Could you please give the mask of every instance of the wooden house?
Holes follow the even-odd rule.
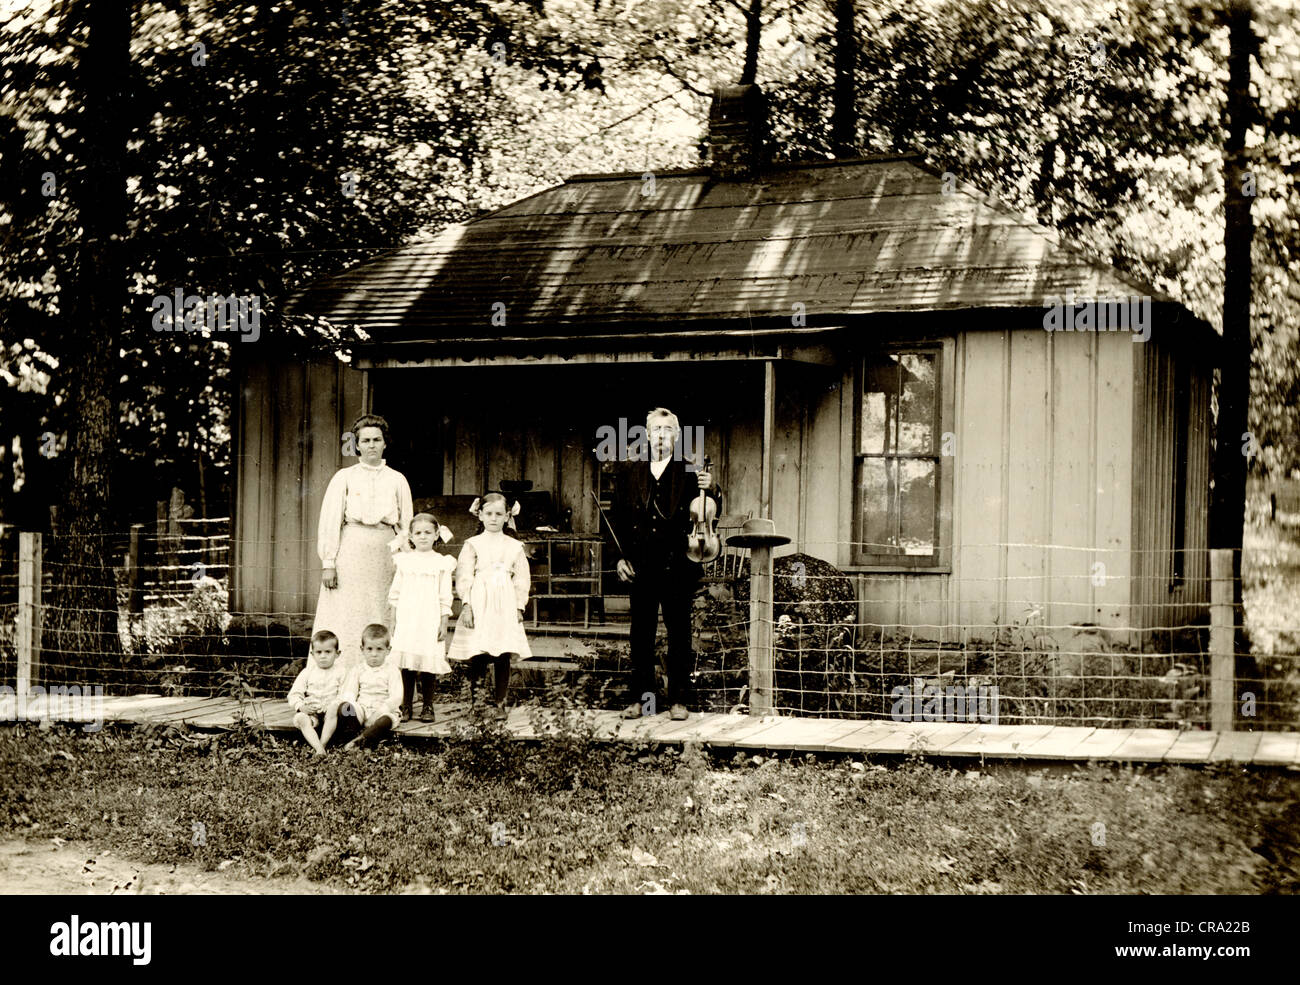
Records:
[[[550,495],[558,525],[598,540],[603,532],[592,492],[603,497],[605,465],[594,454],[602,428],[637,425],[652,405],[670,406],[688,428],[698,426],[727,496],[725,513],[770,516],[795,550],[827,560],[856,580],[862,621],[939,642],[983,637],[1035,610],[1047,626],[1100,625],[1127,637],[1196,620],[1206,608],[1210,376],[1217,334],[1175,301],[1061,242],[1054,232],[906,156],[769,165],[761,157],[761,99],[742,87],[715,100],[708,166],[653,173],[584,175],[312,285],[290,301],[288,311],[361,327],[369,338],[351,366],[248,363],[241,375],[237,433],[236,569],[232,609],[247,612],[312,611],[320,573],[313,546],[320,498],[341,457],[341,434],[362,407],[386,415],[396,432],[387,459],[409,477],[416,500],[473,495],[516,479]],[[1074,301],[1063,317],[1079,319],[1084,299],[1148,299],[1143,332],[1140,301],[1126,330],[1066,332],[1052,301]]]

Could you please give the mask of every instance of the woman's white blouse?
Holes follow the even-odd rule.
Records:
[[[322,503],[318,531],[318,553],[324,567],[335,567],[342,527],[346,522],[370,525],[386,524],[394,528],[396,535],[390,547],[395,550],[404,548],[413,511],[412,497],[407,480],[401,473],[389,468],[381,461],[378,466],[369,466],[361,462],[337,472],[328,486]]]

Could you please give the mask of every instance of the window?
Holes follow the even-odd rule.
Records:
[[[944,458],[944,395],[942,389],[945,348],[944,344],[880,350],[863,357],[857,388],[854,494],[854,541],[853,560],[854,564],[920,568],[939,566],[944,555],[942,539],[947,465]]]

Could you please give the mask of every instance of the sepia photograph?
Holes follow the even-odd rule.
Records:
[[[1300,4],[1279,0],[0,0],[0,894],[42,898],[31,954],[161,967],[144,897],[206,897],[214,920],[236,913],[225,896],[795,895],[928,897],[945,924],[982,909],[970,896],[1017,897],[1030,938],[1081,911],[1102,968],[1167,957],[1238,968],[1274,941],[1240,906],[1300,890]]]

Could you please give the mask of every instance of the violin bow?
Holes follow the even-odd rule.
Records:
[[[599,500],[594,490],[589,489],[589,492],[596,504],[599,512],[610,532],[616,546],[621,554],[626,558],[626,554],[623,550],[612,525]]]

